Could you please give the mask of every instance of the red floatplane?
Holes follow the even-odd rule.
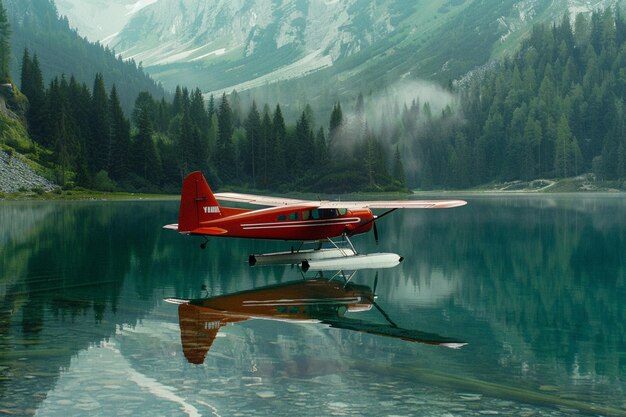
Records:
[[[287,240],[303,242],[315,242],[319,247],[310,250],[294,249],[288,252],[263,255],[251,255],[250,260],[252,264],[257,262],[290,263],[321,260],[355,256],[371,257],[371,255],[358,255],[349,239],[353,235],[364,233],[372,229],[377,240],[376,220],[400,208],[437,209],[463,206],[467,202],[460,200],[325,201],[317,201],[233,193],[213,193],[201,172],[193,172],[184,179],[181,196],[178,223],[164,226],[164,228],[175,230],[182,234],[204,236],[205,240],[200,246],[205,249],[208,237],[226,237]],[[217,200],[223,201],[267,206],[257,210],[222,206]],[[394,254],[378,254],[377,265],[382,259],[379,255],[385,255],[392,264],[395,258],[397,263],[402,259]],[[346,247],[339,247],[332,239],[336,237],[342,237]],[[377,216],[372,213],[372,209],[386,209],[387,211]],[[329,242],[334,247],[322,249],[322,242]],[[367,259],[359,259],[361,265]]]

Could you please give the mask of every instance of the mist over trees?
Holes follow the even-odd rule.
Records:
[[[588,16],[580,15],[572,23],[566,15],[559,24],[536,26],[517,54],[461,85],[437,88],[426,94],[409,92],[400,98],[393,93],[360,95],[354,99],[335,103],[330,114],[317,114],[305,103],[295,120],[286,122],[280,103],[273,107],[253,101],[245,107],[238,93],[205,99],[200,91],[178,86],[171,101],[144,91],[138,94],[130,111],[124,112],[116,83],[108,90],[102,73],[95,74],[91,89],[73,76],[57,76],[45,87],[38,54],[23,50],[20,82],[30,103],[26,115],[30,136],[42,147],[52,150],[49,160],[56,168],[56,180],[63,185],[78,185],[107,190],[178,192],[183,176],[194,170],[204,171],[213,187],[233,186],[260,190],[330,192],[365,191],[397,191],[409,188],[467,188],[491,182],[566,177],[592,172],[600,179],[619,183],[626,178],[626,69],[626,23],[621,12],[608,9]]]
[[[451,90],[459,99],[437,109],[429,102],[420,103],[419,96],[411,102],[400,103],[401,109],[390,110],[388,105],[380,106],[374,111],[383,115],[376,132],[388,152],[401,152],[403,157],[393,159],[405,163],[408,185],[422,189],[445,188],[467,188],[491,182],[569,177],[592,172],[598,179],[612,181],[619,187],[626,176],[626,23],[622,11],[609,9],[586,16],[580,13],[572,23],[566,14],[558,25],[535,25],[529,38],[523,42],[518,53]]]

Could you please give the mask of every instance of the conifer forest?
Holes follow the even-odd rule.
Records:
[[[450,82],[444,90],[456,99],[440,109],[420,97],[382,107],[371,92],[335,102],[331,114],[317,114],[306,104],[294,121],[286,121],[280,104],[272,106],[254,101],[245,104],[238,93],[204,96],[200,90],[179,85],[173,94],[156,97],[146,90],[137,96],[132,111],[124,111],[116,85],[107,90],[103,74],[95,73],[92,86],[80,82],[71,74],[59,74],[45,83],[38,55],[23,51],[19,87],[27,102],[23,116],[33,146],[17,149],[22,153],[37,152],[53,170],[57,184],[107,190],[177,192],[186,173],[201,169],[215,188],[229,186],[261,190],[331,192],[466,189],[490,182],[570,177],[587,173],[620,186],[626,177],[626,21],[621,11],[609,9],[571,20],[567,15],[556,25],[537,24],[516,53],[460,82]],[[8,40],[11,33],[4,12],[0,14],[0,79],[10,81]],[[377,121],[370,120],[371,114],[378,114]]]

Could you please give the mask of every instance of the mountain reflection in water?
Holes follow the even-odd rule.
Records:
[[[398,327],[381,307],[376,304],[374,291],[368,286],[318,277],[313,279],[306,279],[213,297],[188,300],[165,299],[169,302],[180,304],[178,309],[181,338],[184,355],[191,364],[202,364],[219,331],[223,326],[251,319],[262,319],[289,322],[303,322],[318,323],[332,327],[401,339],[407,341],[453,348],[459,348],[467,344],[462,341],[429,333]],[[347,317],[345,313],[356,313],[369,311],[376,306],[386,323],[362,320]]]

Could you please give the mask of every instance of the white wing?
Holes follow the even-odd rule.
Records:
[[[280,197],[263,196],[235,193],[216,193],[215,196],[218,200],[269,206],[305,205],[310,207],[323,209],[327,208],[362,209],[382,209],[405,208],[423,209],[430,208],[448,208],[459,207],[467,204],[466,201],[460,200],[384,200],[362,201],[322,201],[302,200]]]
[[[313,205],[320,203],[307,200],[301,200],[281,197],[261,196],[248,194],[232,193],[226,193],[214,193],[215,197],[219,200],[233,202],[245,203],[268,206],[283,206],[314,203]]]
[[[462,200],[376,200],[372,201],[322,201],[319,206],[319,208],[325,208],[368,209],[396,209],[401,208],[424,209],[435,209],[459,207],[467,204],[467,202]]]

